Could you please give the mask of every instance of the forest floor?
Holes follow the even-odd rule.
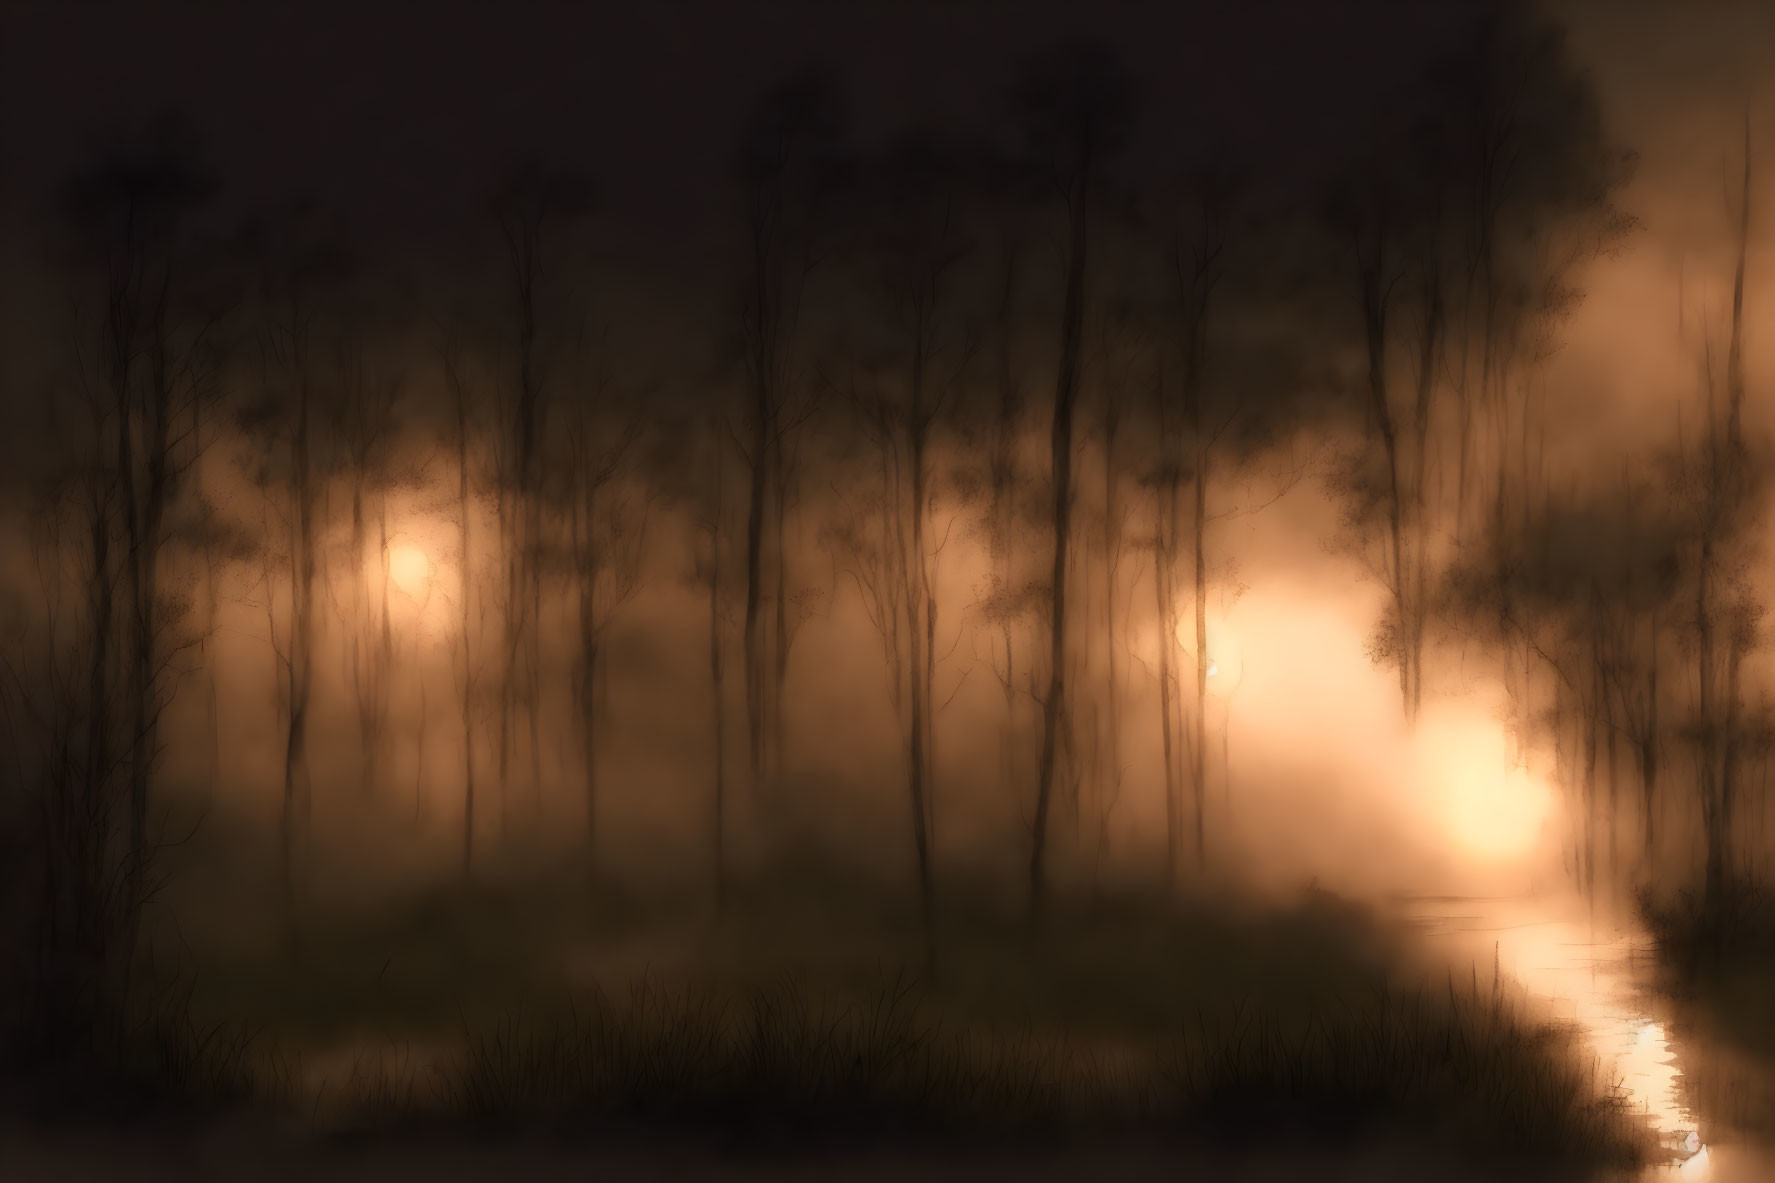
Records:
[[[461,1144],[447,1139],[382,1143],[371,1147],[302,1143],[233,1129],[194,1141],[115,1136],[101,1139],[0,1134],[0,1158],[9,1179],[27,1183],[80,1183],[117,1180],[151,1183],[228,1183],[247,1178],[275,1183],[322,1178],[348,1183],[412,1180],[463,1183],[520,1178],[541,1183],[582,1183],[587,1179],[641,1179],[690,1183],[764,1180],[846,1180],[873,1183],[914,1179],[945,1183],[986,1179],[1042,1182],[1079,1179],[1200,1180],[1219,1183],[1421,1183],[1425,1179],[1461,1183],[1508,1179],[1513,1183],[1566,1183],[1575,1178],[1623,1181],[1637,1177],[1632,1171],[1579,1172],[1569,1163],[1474,1164],[1442,1152],[1382,1147],[1353,1149],[1279,1148],[1250,1144],[1157,1151],[1108,1147],[1042,1153],[892,1152],[869,1154],[738,1158],[672,1148],[606,1151],[566,1146]]]
[[[0,1158],[26,1167],[8,1178],[231,1178],[279,1178],[526,1177],[807,1178],[1178,1176],[1236,1180],[1626,1177],[1656,1150],[1569,1027],[1548,1021],[1504,981],[1460,983],[1379,914],[1317,890],[1262,903],[1226,891],[1177,900],[1134,889],[1058,897],[1039,925],[990,879],[945,882],[930,944],[904,891],[820,858],[799,858],[732,881],[718,921],[704,891],[629,892],[568,867],[486,874],[475,882],[309,900],[286,923],[264,924],[264,900],[191,872],[159,946],[178,949],[174,1022],[154,1027],[134,1067],[137,1081],[173,1075],[178,1104],[155,1102],[98,1138],[47,1090],[35,1094],[33,1121],[7,1134]]]

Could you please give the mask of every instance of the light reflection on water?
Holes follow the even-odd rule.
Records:
[[[1625,1095],[1632,1110],[1645,1115],[1670,1157],[1652,1168],[1648,1177],[1720,1180],[1769,1176],[1721,1172],[1712,1148],[1701,1141],[1701,1120],[1684,1102],[1676,1054],[1664,1022],[1651,1013],[1659,1004],[1642,980],[1650,954],[1648,939],[1636,929],[1589,918],[1580,908],[1543,899],[1410,897],[1404,901],[1409,919],[1422,930],[1436,952],[1513,979],[1556,1018],[1575,1024],[1595,1052],[1602,1069]]]

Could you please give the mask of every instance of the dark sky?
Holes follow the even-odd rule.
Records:
[[[1158,137],[1223,139],[1275,157],[1306,159],[1334,144],[1395,79],[1458,33],[1478,3],[1285,0],[1167,5],[1142,1],[997,0],[977,3],[781,0],[735,3],[655,0],[631,4],[7,5],[0,39],[1,145],[16,194],[35,201],[62,174],[92,131],[174,107],[195,118],[234,198],[244,205],[301,195],[317,196],[380,234],[457,224],[507,163],[528,153],[579,166],[596,178],[607,214],[670,231],[724,199],[719,174],[752,96],[802,62],[826,61],[847,85],[859,136],[921,119],[980,126],[1003,113],[1006,83],[1022,56],[1066,34],[1089,33],[1117,46],[1140,81],[1146,157],[1159,160]]]

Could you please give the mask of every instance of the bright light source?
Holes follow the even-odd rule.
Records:
[[[1556,799],[1553,790],[1543,778],[1526,767],[1512,767],[1509,739],[1493,722],[1448,708],[1420,718],[1414,738],[1419,780],[1428,791],[1425,799],[1439,814],[1449,836],[1469,854],[1485,860],[1507,862],[1529,855],[1537,846]]]
[[[415,599],[423,599],[428,589],[432,574],[432,564],[425,551],[416,545],[406,544],[393,547],[389,555],[389,576],[395,587]]]
[[[1445,783],[1450,819],[1460,840],[1477,856],[1497,858],[1515,858],[1527,853],[1534,846],[1550,806],[1546,789],[1537,779],[1519,770],[1506,775],[1484,776],[1479,767],[1449,768]]]

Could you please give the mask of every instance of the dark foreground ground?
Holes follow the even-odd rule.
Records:
[[[1165,1151],[1105,1148],[1033,1154],[949,1152],[725,1158],[667,1147],[651,1151],[602,1152],[533,1145],[492,1147],[443,1144],[278,1149],[240,1130],[218,1130],[193,1141],[171,1145],[150,1138],[46,1139],[40,1135],[10,1136],[0,1146],[7,1179],[80,1183],[88,1180],[199,1181],[330,1179],[351,1183],[416,1180],[456,1183],[517,1179],[550,1183],[602,1179],[695,1180],[932,1180],[1201,1180],[1216,1183],[1280,1183],[1309,1180],[1330,1183],[1473,1183],[1502,1179],[1547,1183],[1586,1177],[1626,1180],[1631,1171],[1575,1172],[1571,1163],[1471,1164],[1445,1154],[1372,1147],[1363,1150],[1283,1149],[1252,1145]]]
[[[263,902],[237,891],[179,905],[175,968],[163,972],[152,1006],[86,1047],[13,1065],[0,1080],[12,1122],[0,1130],[0,1179],[1049,1179],[1376,1180],[1629,1178],[1656,1150],[1573,1031],[1547,1021],[1505,982],[1449,973],[1366,909],[1317,891],[1263,903],[1210,892],[1185,901],[1107,890],[1057,904],[1038,927],[1013,899],[951,883],[930,943],[903,895],[838,868],[804,860],[736,882],[718,922],[695,894],[638,896],[542,872],[371,899],[314,900],[287,924],[263,924]]]

